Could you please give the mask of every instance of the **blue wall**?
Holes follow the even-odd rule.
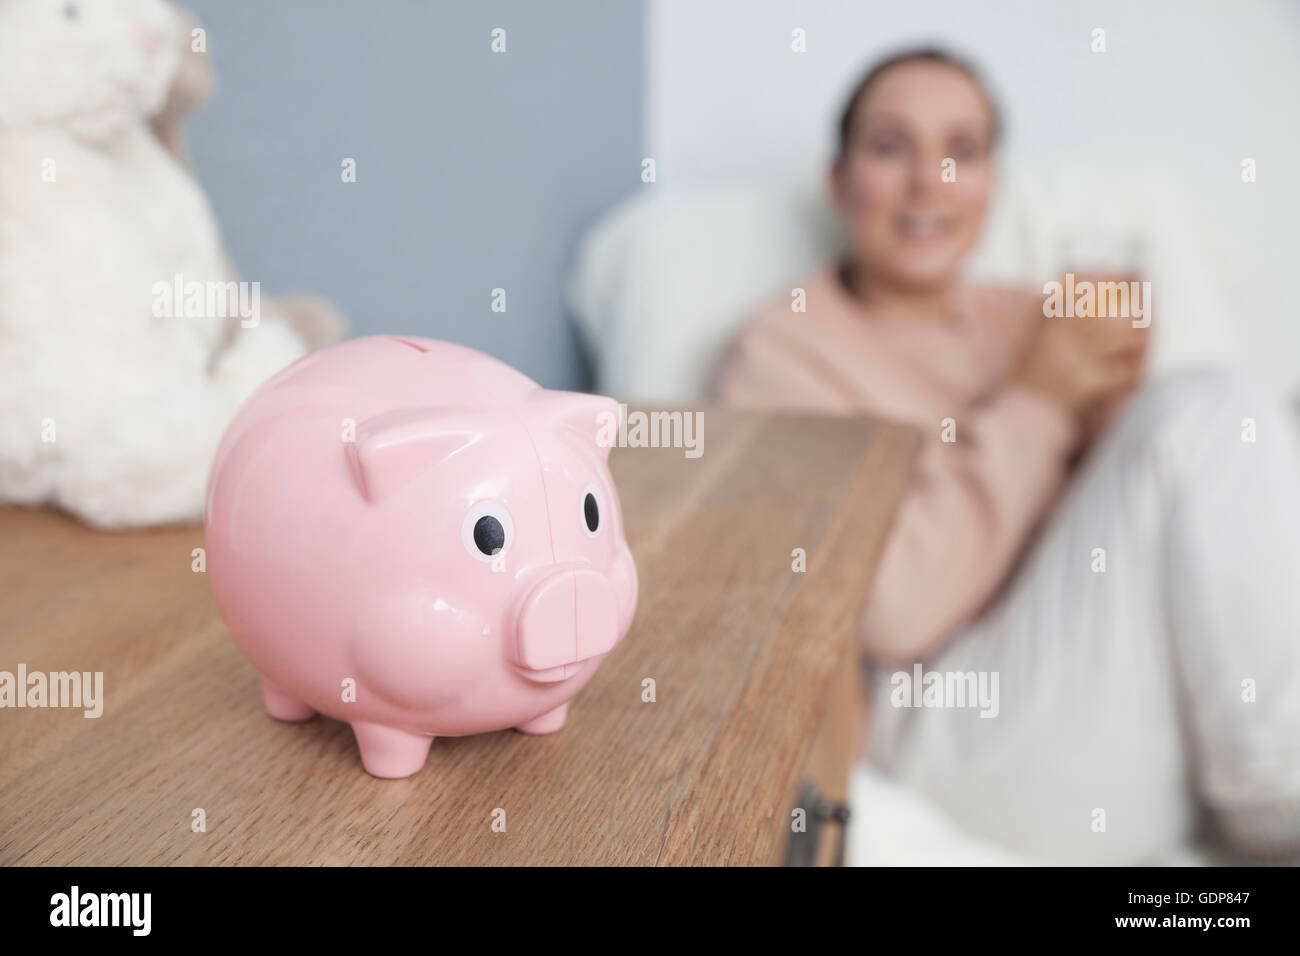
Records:
[[[451,339],[497,355],[550,387],[583,387],[587,375],[562,299],[576,238],[608,205],[640,186],[643,2],[584,0],[505,2],[388,0],[191,0],[187,5],[205,26],[219,84],[217,93],[189,126],[195,162],[243,279],[261,280],[265,294],[304,290],[328,296],[349,315],[354,333],[397,332]],[[357,159],[357,183],[339,179],[343,157]],[[506,29],[507,53],[490,52],[491,30]],[[507,312],[491,312],[491,289],[506,289]]]

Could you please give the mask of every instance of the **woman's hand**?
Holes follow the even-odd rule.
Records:
[[[1019,364],[1007,382],[1039,391],[1082,419],[1096,420],[1099,410],[1113,409],[1136,385],[1140,377],[1148,341],[1147,328],[1134,328],[1129,317],[1086,318],[1040,317],[1041,326],[1032,338]]]

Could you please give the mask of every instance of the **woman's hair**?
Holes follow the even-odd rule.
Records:
[[[889,56],[873,65],[858,83],[847,101],[839,121],[839,156],[847,155],[851,139],[855,114],[858,105],[882,75],[896,66],[914,62],[930,63],[952,67],[967,75],[980,90],[987,104],[992,123],[992,138],[995,143],[1001,132],[1000,114],[987,85],[979,71],[966,60],[939,47],[919,47],[898,52]]]

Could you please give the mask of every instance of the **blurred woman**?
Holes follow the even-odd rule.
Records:
[[[1041,294],[963,282],[960,268],[980,232],[993,191],[999,117],[986,88],[969,66],[941,51],[921,50],[892,57],[867,73],[844,109],[830,184],[849,231],[851,254],[804,281],[805,311],[785,299],[764,311],[742,332],[720,382],[722,400],[740,406],[872,415],[916,424],[924,438],[918,463],[885,549],[862,626],[866,654],[877,666],[870,758],[942,805],[967,828],[1041,860],[1067,862],[1141,862],[1157,858],[1196,835],[1204,816],[1228,846],[1255,854],[1283,855],[1300,849],[1300,483],[1294,428],[1277,401],[1225,371],[1186,372],[1139,388],[1147,331],[1125,318],[1046,318]],[[997,675],[997,707],[973,708],[947,698],[900,692],[899,665],[917,662],[954,688],[953,675]]]

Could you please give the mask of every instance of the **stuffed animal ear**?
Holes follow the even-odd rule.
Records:
[[[404,485],[420,472],[464,450],[484,437],[485,431],[457,415],[449,415],[445,408],[407,408],[384,413],[358,424],[356,441],[347,444],[346,451],[349,468],[360,493],[369,501],[379,501]]]
[[[618,442],[622,408],[613,398],[583,393],[539,389],[529,399],[543,420],[555,428],[572,432],[596,449],[602,459],[607,459],[611,448]]]

